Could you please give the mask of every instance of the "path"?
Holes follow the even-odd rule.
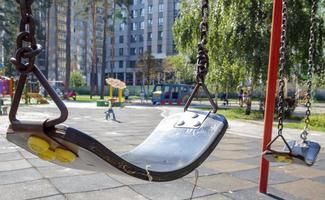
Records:
[[[124,176],[67,169],[42,161],[23,150],[5,141],[5,130],[8,124],[7,118],[0,116],[0,187],[1,199],[6,200],[26,199],[61,200],[65,199],[78,200],[82,199],[89,200],[94,199],[98,200],[117,199],[164,199],[168,200],[189,198],[193,187],[194,177],[193,173],[179,180],[166,183],[150,183]],[[199,186],[194,193],[195,199],[217,200],[240,199],[324,199],[325,193],[325,150],[319,156],[319,160],[313,168],[293,165],[281,165],[271,164],[269,195],[264,195],[257,193],[261,139],[257,139],[262,129],[261,124],[254,124],[238,121],[230,121],[230,127],[227,133],[217,148],[203,165],[199,168],[200,176],[198,183]],[[120,152],[128,151],[143,141],[164,116],[181,111],[180,108],[166,109],[162,108],[158,109],[138,107],[130,107],[122,109],[116,109],[117,116],[123,123],[117,124],[104,121],[104,108],[98,108],[91,104],[85,104],[67,103],[70,110],[70,117],[67,124],[78,127],[82,130],[87,132],[101,141],[115,151]],[[33,119],[50,117],[54,115],[55,110],[51,104],[44,106],[36,106],[22,107],[19,117]]]

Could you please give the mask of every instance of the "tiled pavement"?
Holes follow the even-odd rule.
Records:
[[[0,117],[0,200],[33,199],[56,200],[67,199],[76,200],[83,199],[87,200],[128,199],[164,199],[168,200],[177,199],[188,199],[191,195],[194,181],[194,172],[177,181],[162,183],[150,183],[125,176],[67,169],[42,161],[25,151],[5,141],[5,128],[8,124],[6,117]],[[255,199],[325,199],[325,152],[323,149],[319,156],[319,160],[313,168],[293,165],[272,164],[269,179],[270,184],[268,196],[257,193],[259,171],[260,139],[245,137],[234,134],[236,123],[231,123],[230,129],[216,149],[208,159],[199,169],[198,186],[194,193],[194,199],[201,200],[217,200],[240,199],[246,200]],[[132,108],[116,109],[120,124],[104,121],[104,108],[83,108],[83,106],[78,106],[70,109],[70,118],[67,124],[78,127],[100,140],[114,151],[121,152],[128,151],[144,140],[161,119],[161,111],[154,109]],[[54,114],[45,114],[55,111],[50,107],[23,107],[20,118],[31,118],[48,117]]]

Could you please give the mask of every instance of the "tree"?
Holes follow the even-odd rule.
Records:
[[[146,79],[147,91],[149,94],[149,86],[151,82],[152,79],[161,71],[161,67],[158,66],[156,61],[154,57],[148,52],[144,52],[144,53],[140,55],[137,63],[136,68],[140,70],[139,71],[143,72]]]
[[[173,56],[168,56],[164,61],[163,66],[164,64],[164,69],[163,69],[165,73],[173,74],[174,78],[174,82],[190,84],[194,83],[195,79],[195,74],[196,70],[194,64],[189,63],[189,59],[188,61],[185,56],[181,55],[177,55]]]
[[[223,89],[224,88],[236,89],[239,84],[247,80],[251,80],[252,86],[257,86],[261,80],[265,85],[267,70],[271,19],[272,11],[272,0],[253,0],[247,1],[235,0],[233,1],[223,0],[216,1],[211,1],[209,23],[210,28],[207,47],[209,51],[210,61],[210,72],[207,80],[210,86]],[[290,0],[289,5],[288,28],[288,60],[286,69],[289,76],[298,65],[301,70],[302,74],[306,74],[308,55],[308,47],[310,20],[310,2],[300,0],[296,1]],[[196,0],[190,1],[183,0],[181,3],[181,10],[180,17],[176,20],[173,31],[177,50],[183,55],[187,55],[194,64],[196,57],[196,52],[199,35],[198,27],[201,19],[200,14],[200,1]],[[318,66],[322,63],[319,58],[323,56],[318,55]],[[320,38],[320,34],[318,34],[318,42]],[[296,33],[299,29],[299,34]]]
[[[75,71],[71,73],[71,87],[75,88],[79,88],[85,86],[86,83],[84,78],[82,74],[78,71]]]
[[[66,73],[65,88],[65,92],[69,92],[68,91],[70,84],[71,63],[71,8],[71,0],[67,0],[67,13],[66,26],[67,30],[66,43]]]

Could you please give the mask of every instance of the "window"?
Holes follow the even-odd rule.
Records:
[[[159,31],[158,34],[158,39],[161,40],[163,39],[163,31]]]
[[[144,9],[141,9],[139,10],[140,14],[139,16],[144,17]]]
[[[136,61],[130,61],[129,69],[130,68],[135,68],[136,66]]]
[[[124,49],[123,48],[119,48],[119,56],[123,56],[124,54]]]
[[[148,32],[148,41],[151,41],[152,39],[152,32]]]
[[[122,43],[120,44],[124,43],[124,36],[119,36],[119,43]]]
[[[122,65],[124,65],[123,61],[119,61],[119,68],[123,68],[124,66]]]
[[[150,17],[148,20],[148,27],[152,27],[152,19]]]
[[[130,54],[132,55],[136,55],[136,48],[130,48]]]
[[[136,23],[132,23],[132,30],[134,31],[138,28],[136,26],[138,25]]]
[[[149,44],[149,46],[147,46],[147,52],[150,53],[152,52],[152,48]]]
[[[121,30],[119,31],[124,31],[125,29],[125,23],[121,23],[119,29]]]
[[[159,17],[158,21],[158,25],[161,26],[163,25],[164,21],[163,17]]]
[[[135,43],[136,41],[136,36],[135,35],[131,35],[131,43]]]
[[[141,22],[140,25],[140,29],[143,30],[144,28],[144,22]]]
[[[163,12],[164,10],[164,4],[162,3],[160,3],[158,9],[159,7],[159,12]]]
[[[139,49],[139,53],[140,55],[143,54],[143,47],[140,47]]]
[[[139,36],[139,42],[143,42],[144,40],[144,39],[143,35],[139,35],[138,38]]]
[[[158,45],[158,50],[157,51],[158,53],[162,53],[162,45]]]
[[[152,14],[153,9],[153,5],[149,5],[148,8],[148,14]]]

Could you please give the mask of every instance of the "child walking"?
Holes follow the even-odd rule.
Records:
[[[111,120],[116,121],[116,117],[115,113],[113,109],[112,103],[112,99],[111,98],[108,102],[108,110],[105,112],[106,116],[106,120]]]

